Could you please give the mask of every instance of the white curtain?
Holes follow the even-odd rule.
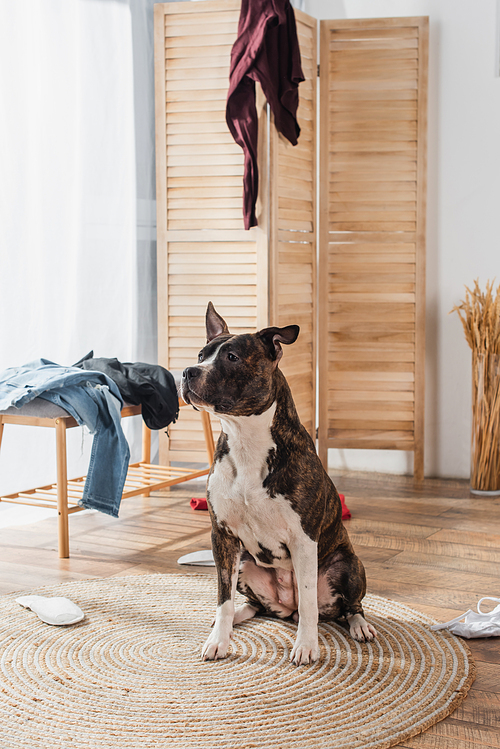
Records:
[[[134,361],[140,348],[138,299],[152,294],[154,268],[142,275],[142,290],[138,285],[140,262],[136,232],[136,184],[133,51],[131,9],[127,0],[0,0],[0,370],[43,357],[69,366],[93,348],[95,355]],[[0,492],[12,491],[55,478],[53,435],[39,435],[53,430],[6,427],[0,458]],[[70,456],[70,474],[85,473],[90,437],[81,450],[79,428],[68,433],[76,448]]]

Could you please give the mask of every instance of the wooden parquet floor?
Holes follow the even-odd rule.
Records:
[[[353,517],[346,524],[356,550],[366,567],[369,592],[403,602],[443,622],[474,606],[481,596],[500,596],[500,499],[480,499],[472,497],[465,481],[427,480],[417,489],[410,478],[368,474],[336,474],[333,478],[339,490],[344,493]],[[214,569],[181,567],[175,562],[180,555],[210,546],[210,525],[208,513],[191,511],[189,497],[203,495],[203,484],[196,484],[147,498],[135,498],[123,502],[118,521],[99,513],[77,514],[70,517],[71,559],[59,560],[56,551],[57,538],[55,518],[22,527],[0,529],[0,594],[23,591],[34,587],[87,578],[178,571],[214,574]],[[467,749],[500,748],[500,637],[468,641],[477,664],[477,678],[465,702],[453,715],[404,745],[408,749]]]

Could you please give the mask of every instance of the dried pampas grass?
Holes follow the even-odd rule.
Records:
[[[467,341],[472,351],[473,363],[473,415],[471,489],[478,491],[500,491],[500,285],[494,294],[493,281],[486,282],[486,291],[482,292],[476,279],[473,290],[466,287],[466,299],[450,311],[459,313]]]
[[[482,292],[476,279],[474,283],[474,289],[470,290],[466,285],[466,298],[461,304],[454,307],[451,311],[459,314],[464,330],[466,339],[473,353],[491,353],[500,354],[500,284],[494,296],[493,289],[494,281],[487,281],[486,286],[486,292]]]

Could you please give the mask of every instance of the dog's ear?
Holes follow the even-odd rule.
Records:
[[[294,343],[299,335],[300,329],[298,325],[290,325],[283,328],[273,327],[267,328],[262,330],[257,333],[257,337],[264,341],[268,348],[271,359],[275,361],[277,365],[283,354],[281,343],[288,345]]]
[[[211,301],[209,301],[206,313],[206,322],[207,344],[219,335],[230,334],[226,323],[222,317],[217,313]]]

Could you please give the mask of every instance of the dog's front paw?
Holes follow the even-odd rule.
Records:
[[[368,642],[377,637],[377,632],[373,626],[367,622],[361,614],[357,614],[348,617],[348,621],[350,629],[350,633],[353,638],[354,639],[361,642]]]
[[[225,658],[228,652],[230,641],[230,637],[221,637],[217,632],[213,631],[208,638],[203,646],[201,655],[202,655],[203,660],[216,660]]]
[[[317,637],[312,637],[307,639],[303,639],[298,637],[293,648],[289,659],[297,666],[312,663],[319,659],[319,649]]]

